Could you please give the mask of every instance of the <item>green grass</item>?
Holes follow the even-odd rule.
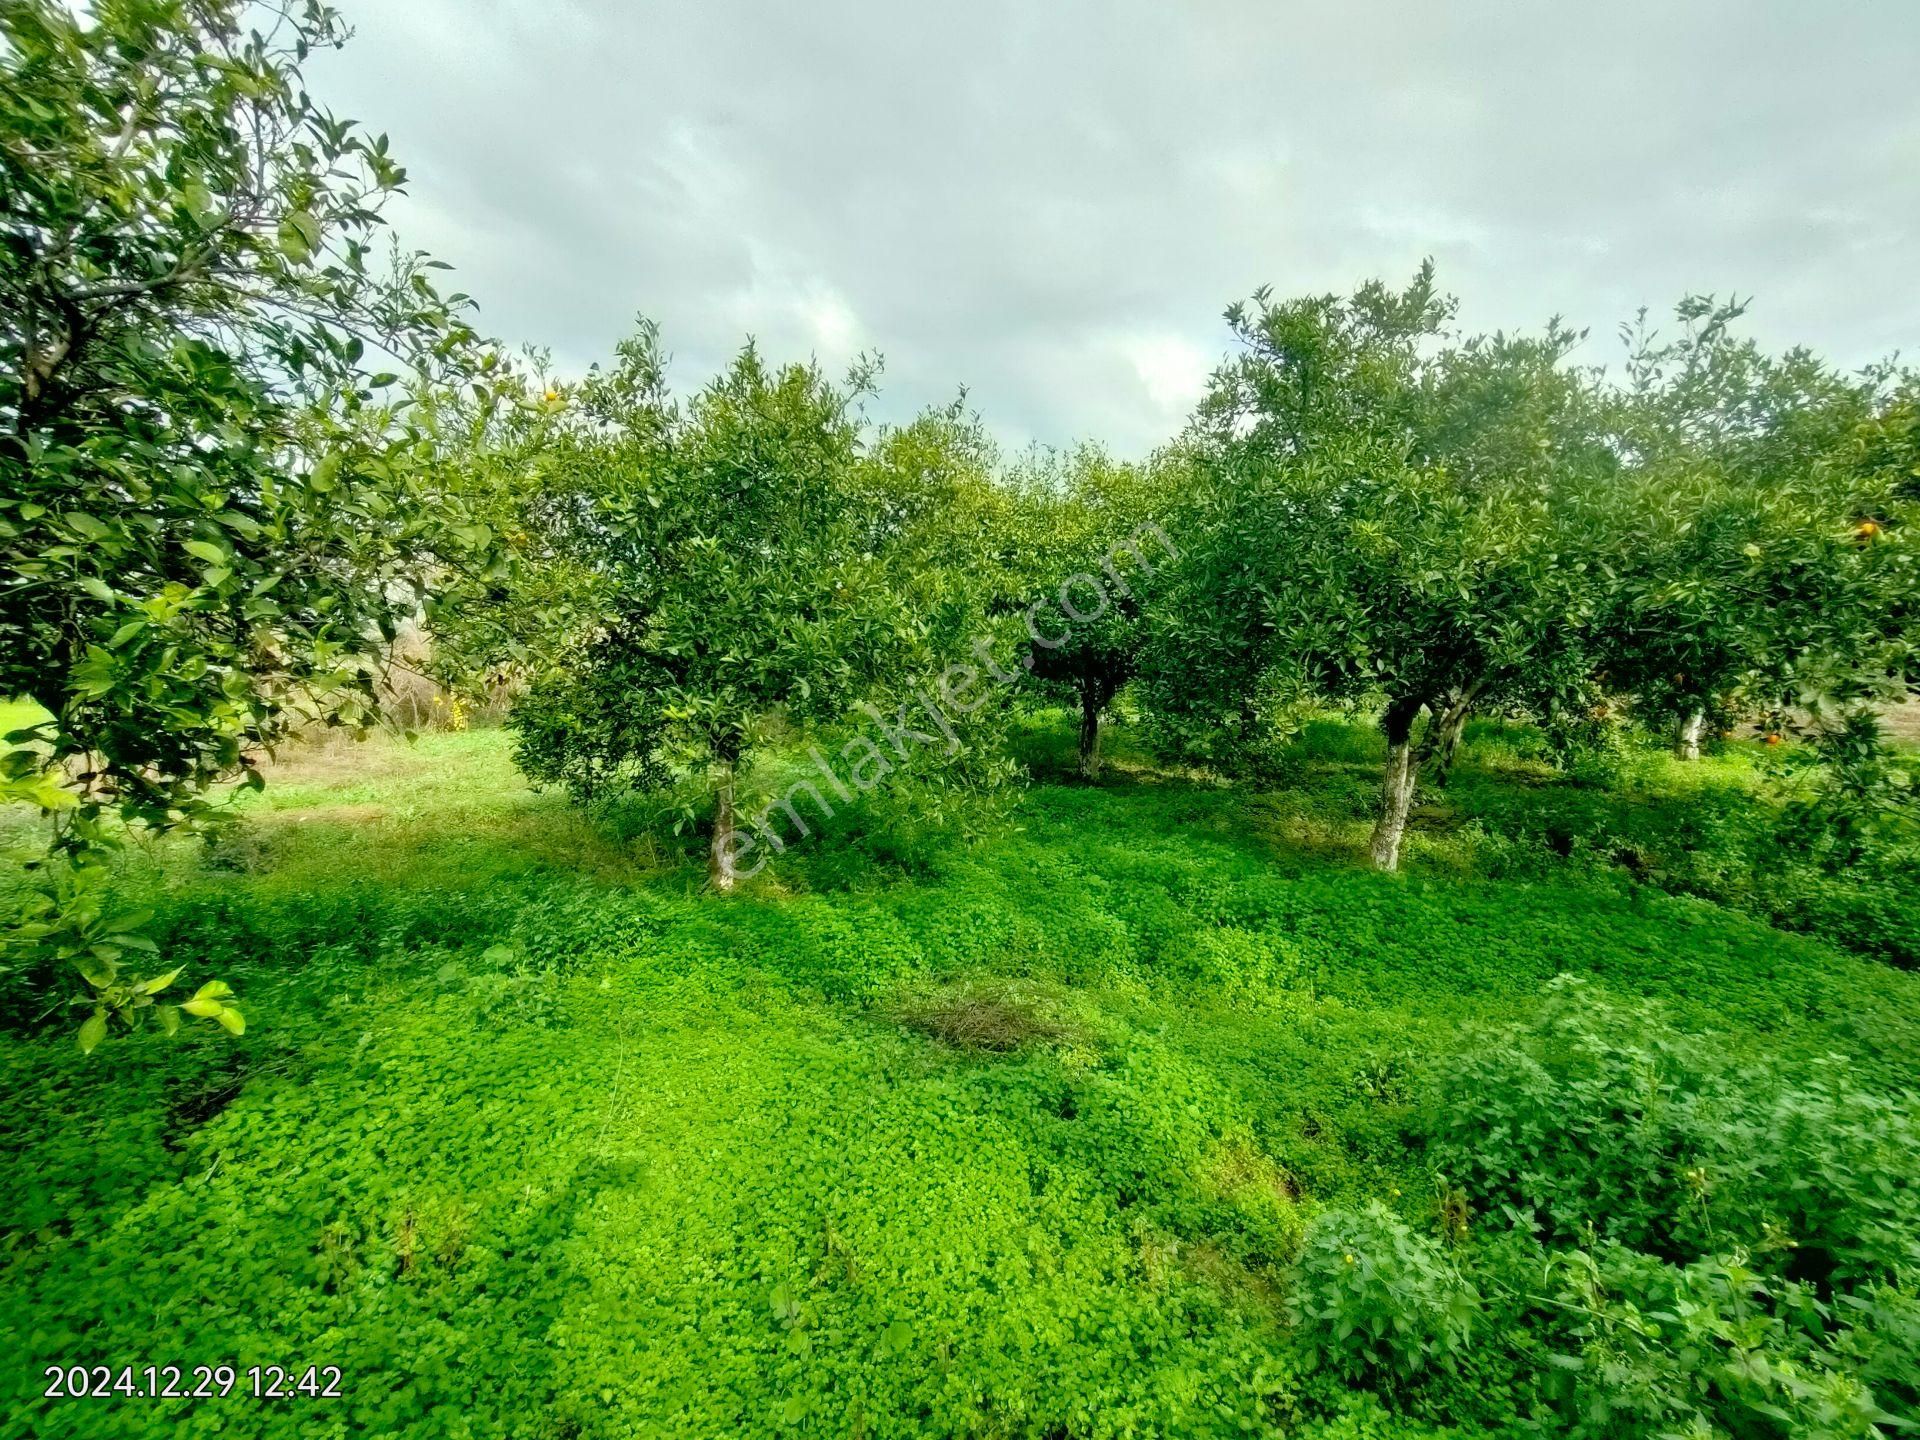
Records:
[[[1731,1053],[1774,1063],[1838,1051],[1865,1085],[1920,1083],[1920,981],[1881,962],[1718,903],[1676,869],[1714,814],[1742,838],[1757,802],[1744,752],[1687,771],[1643,756],[1609,787],[1553,777],[1515,734],[1483,729],[1451,784],[1423,807],[1402,878],[1361,869],[1375,741],[1330,723],[1302,738],[1284,786],[1260,795],[1151,771],[1122,731],[1103,784],[1064,784],[1065,730],[1036,725],[1021,742],[1041,781],[977,844],[928,830],[882,845],[859,815],[786,856],[731,902],[703,894],[697,856],[638,811],[592,821],[517,781],[499,731],[336,745],[290,757],[217,839],[137,847],[116,881],[193,983],[218,975],[239,990],[248,1032],[125,1039],[83,1059],[66,1033],[1,1037],[0,1434],[87,1436],[1220,1435],[1269,1432],[1344,1437],[1490,1432],[1502,1418],[1460,1378],[1382,1400],[1315,1370],[1283,1317],[1285,1275],[1312,1212],[1377,1196],[1430,1230],[1438,1201],[1414,1122],[1435,1069],[1481,1027],[1534,1014],[1549,979],[1574,972],[1610,995],[1650,998]],[[51,1364],[339,1365],[345,1401],[42,1401],[41,1367]],[[1749,850],[1722,835],[1711,879],[1736,906]]]

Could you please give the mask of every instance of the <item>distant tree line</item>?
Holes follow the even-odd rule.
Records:
[[[1554,321],[1535,334],[1462,335],[1428,265],[1407,286],[1277,301],[1264,291],[1227,312],[1235,343],[1184,432],[1144,461],[1120,461],[1094,446],[1001,462],[976,418],[957,405],[892,429],[859,419],[870,366],[839,386],[813,365],[770,368],[754,348],[683,406],[668,396],[657,335],[647,326],[611,370],[539,395],[537,432],[467,457],[511,547],[513,577],[465,619],[508,634],[527,686],[513,716],[523,769],[584,799],[708,771],[715,776],[715,884],[730,887],[731,790],[773,717],[805,726],[919,682],[978,649],[1020,666],[1008,704],[1066,704],[1078,718],[1080,773],[1097,773],[1102,722],[1123,693],[1161,754],[1232,777],[1253,776],[1312,706],[1377,712],[1388,744],[1371,859],[1394,870],[1417,785],[1443,779],[1471,714],[1523,717],[1541,725],[1563,758],[1606,744],[1627,723],[1664,732],[1683,758],[1744,720],[1827,747],[1836,762],[1873,735],[1875,707],[1910,693],[1916,564],[1911,527],[1920,494],[1913,377],[1885,365],[1845,375],[1803,349],[1773,355],[1737,333],[1741,304],[1689,297],[1669,336],[1635,320],[1616,371],[1574,363],[1582,337]],[[1153,564],[1113,565],[1148,524],[1166,547]]]

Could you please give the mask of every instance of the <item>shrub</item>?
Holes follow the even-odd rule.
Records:
[[[1544,1272],[1550,1284],[1527,1295],[1531,1310],[1522,1323],[1550,1346],[1540,1388],[1560,1418],[1555,1433],[1609,1440],[1676,1435],[1787,1435],[1829,1440],[1880,1435],[1879,1425],[1896,1422],[1855,1367],[1835,1362],[1821,1325],[1828,1312],[1805,1286],[1766,1277],[1737,1255],[1708,1257],[1675,1266],[1612,1242],[1584,1250],[1549,1253],[1541,1270],[1529,1265],[1527,1279]]]
[[[1435,1368],[1451,1368],[1472,1337],[1480,1296],[1439,1242],[1415,1232],[1377,1200],[1361,1210],[1328,1210],[1309,1224],[1290,1299],[1291,1316],[1307,1348],[1330,1358],[1336,1366],[1355,1376],[1412,1378]]]
[[[1915,1417],[1913,1375],[1920,1374],[1920,1322],[1907,1289],[1920,1269],[1920,1106],[1912,1094],[1875,1092],[1851,1080],[1836,1061],[1759,1066],[1730,1058],[1704,1041],[1667,1030],[1649,1009],[1603,1001],[1582,981],[1562,977],[1536,1021],[1509,1029],[1446,1065],[1430,1130],[1435,1158],[1479,1227],[1470,1269],[1497,1299],[1508,1333],[1547,1350],[1540,1391],[1568,1434],[1602,1436],[1722,1435],[1869,1436]]]
[[[1663,1029],[1646,1008],[1603,1002],[1583,980],[1556,980],[1539,1020],[1457,1060],[1443,1081],[1434,1130],[1440,1164],[1480,1205],[1524,1213],[1549,1241],[1572,1242],[1593,1234],[1678,1261],[1737,1245],[1764,1259],[1764,1268],[1829,1289],[1920,1266],[1920,1190],[1912,1157],[1920,1152],[1920,1116],[1912,1097],[1880,1095],[1849,1083],[1835,1063],[1815,1063],[1790,1078],[1780,1068],[1727,1063],[1701,1042]]]
[[[1584,982],[1569,978],[1552,982],[1549,1001],[1535,1024],[1509,1032],[1460,1057],[1443,1074],[1432,1129],[1440,1165],[1480,1206],[1524,1211],[1550,1240],[1573,1240],[1592,1230],[1625,1243],[1644,1246],[1675,1226],[1693,1197],[1689,1182],[1704,1142],[1698,1115],[1705,1080],[1688,1065],[1675,1040],[1650,1028],[1642,1011],[1602,1003]]]

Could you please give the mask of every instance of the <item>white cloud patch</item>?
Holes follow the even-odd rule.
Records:
[[[1152,405],[1176,427],[1202,396],[1214,359],[1189,339],[1176,334],[1131,337],[1121,342],[1122,350]]]

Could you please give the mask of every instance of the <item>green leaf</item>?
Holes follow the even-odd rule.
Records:
[[[321,244],[321,232],[317,221],[313,215],[304,211],[295,211],[285,217],[279,226],[278,237],[281,249],[293,262],[300,263],[310,258]]]
[[[108,1021],[107,1012],[103,1009],[96,1009],[80,1028],[77,1039],[82,1054],[90,1054],[105,1037],[108,1029]]]
[[[244,1033],[245,1026],[243,1017],[239,1011],[230,1007],[223,1007],[213,1018],[231,1034],[237,1036]]]
[[[111,533],[108,526],[91,515],[75,511],[66,513],[63,517],[67,525],[88,540],[97,541],[106,539]]]

